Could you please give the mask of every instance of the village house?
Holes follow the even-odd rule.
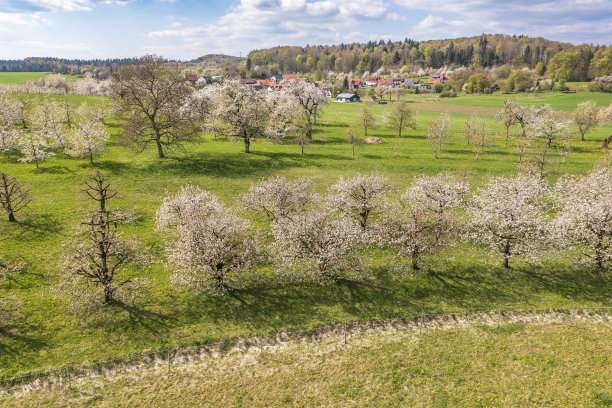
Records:
[[[368,77],[366,81],[366,86],[367,86],[371,87],[378,86],[379,82],[383,80],[383,77],[373,76],[372,77]]]
[[[359,96],[355,94],[349,93],[342,93],[337,96],[336,99],[337,102],[359,102],[360,100]]]
[[[447,76],[442,74],[430,74],[429,78],[427,83],[432,85],[438,83],[442,84],[446,84],[450,79],[451,78]]]
[[[354,88],[359,88],[362,86],[362,82],[360,79],[356,79],[354,78],[350,80],[349,84],[349,88],[356,89]]]
[[[199,79],[198,75],[186,74],[185,77],[185,81],[191,82],[191,83],[195,84],[198,79]]]

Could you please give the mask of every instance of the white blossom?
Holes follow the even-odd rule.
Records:
[[[603,269],[605,263],[612,260],[612,167],[604,166],[594,170],[585,176],[567,176],[560,179],[555,187],[553,196],[558,207],[558,214],[554,223],[555,237],[560,246],[574,248],[587,248],[585,255],[592,259],[598,269]]]
[[[307,210],[309,205],[318,201],[320,197],[312,191],[312,180],[301,178],[294,180],[288,180],[284,177],[280,176],[275,176],[251,185],[248,192],[242,195],[240,202],[245,209],[257,212],[263,215],[270,221],[275,221],[290,218],[295,214],[300,214]]]
[[[535,253],[545,236],[544,204],[541,197],[543,192],[544,186],[540,177],[523,174],[513,177],[492,177],[473,196],[468,211],[471,236],[476,242],[489,246],[495,252],[503,256],[503,268],[509,268],[509,258],[518,255],[530,255]]]

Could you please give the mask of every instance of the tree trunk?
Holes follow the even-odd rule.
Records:
[[[93,165],[94,165],[93,156],[93,155],[91,152],[89,156],[90,160],[90,164]]]
[[[506,126],[506,131],[505,144],[506,148],[508,146],[509,132],[509,128],[510,127]]]
[[[104,304],[109,304],[113,299],[113,292],[109,285],[105,285],[104,288]]]
[[[355,144],[352,144],[352,154],[354,157],[355,153]]]
[[[39,166],[38,161],[39,160],[35,159],[36,168],[39,169]]]
[[[14,215],[12,211],[9,211],[8,216],[8,221],[11,222],[16,222],[15,216]]]
[[[156,138],[156,142],[158,153],[158,158],[161,159],[165,158],[165,155],[163,151],[163,147],[159,139],[160,138]]]
[[[420,270],[419,263],[419,258],[418,254],[413,253],[411,261],[412,269],[416,271]]]
[[[504,244],[504,251],[503,255],[504,255],[503,263],[503,267],[506,269],[510,269],[509,263],[510,253],[510,239],[506,239],[506,241]]]
[[[246,138],[244,139],[245,149],[245,153],[250,153],[250,140]]]
[[[301,147],[301,154],[304,154],[304,145],[302,142]]]

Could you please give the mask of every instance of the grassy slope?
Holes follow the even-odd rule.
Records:
[[[420,335],[402,332],[393,334],[382,333],[351,340],[346,347],[337,338],[321,343],[290,345],[285,349],[259,356],[255,353],[243,354],[174,366],[172,374],[168,374],[164,366],[111,375],[103,379],[87,378],[73,381],[73,391],[61,385],[49,390],[38,390],[29,395],[12,397],[3,401],[6,407],[21,406],[123,407],[136,406],[174,407],[192,406],[229,407],[355,407],[451,407],[455,406],[488,407],[534,406],[543,407],[608,407],[612,402],[610,327],[604,323],[599,324],[526,326],[520,323],[512,323],[497,329],[484,326],[459,330],[425,331]]]
[[[515,260],[516,270],[502,272],[484,250],[464,244],[429,263],[430,275],[392,271],[386,258],[379,252],[371,253],[370,279],[321,287],[309,284],[284,286],[274,281],[255,283],[224,298],[199,297],[177,292],[168,285],[169,273],[160,261],[144,270],[128,269],[127,275],[143,275],[151,279],[151,297],[140,302],[138,308],[116,308],[93,320],[66,314],[61,302],[44,295],[58,271],[58,260],[63,252],[62,244],[80,221],[80,215],[89,205],[81,191],[83,177],[92,170],[86,159],[71,159],[59,155],[42,162],[39,171],[30,163],[20,163],[14,158],[0,158],[0,167],[29,185],[36,198],[20,226],[12,226],[0,221],[0,233],[11,236],[12,240],[0,242],[0,255],[7,259],[21,259],[27,262],[27,269],[13,280],[0,284],[2,293],[13,292],[24,302],[23,319],[0,335],[0,365],[6,374],[92,359],[104,359],[145,348],[249,334],[292,326],[312,326],[334,321],[414,314],[423,308],[430,311],[495,308],[500,302],[508,307],[596,305],[609,303],[610,283],[607,276],[598,276],[576,266],[566,259],[543,260],[543,267]],[[136,208],[143,218],[125,229],[126,234],[134,236],[162,260],[163,239],[154,229],[154,214],[166,192],[174,193],[184,183],[193,183],[212,191],[230,203],[254,181],[276,174],[314,178],[318,190],[322,192],[342,174],[378,170],[387,174],[401,192],[415,174],[433,174],[443,170],[470,171],[476,184],[488,174],[501,175],[516,171],[516,156],[499,141],[476,162],[471,146],[466,145],[460,134],[465,115],[452,115],[455,138],[438,160],[434,160],[425,136],[427,124],[436,114],[429,112],[419,113],[419,127],[401,139],[394,138],[391,132],[381,127],[370,134],[387,139],[385,144],[360,146],[355,157],[344,140],[343,117],[349,124],[357,114],[359,105],[331,104],[316,129],[315,141],[302,156],[297,146],[258,142],[252,145],[253,155],[242,154],[242,144],[207,137],[199,143],[186,146],[187,153],[177,152],[164,161],[155,160],[153,149],[139,155],[118,145],[119,123],[109,125],[113,138],[107,153],[96,159],[95,168],[106,172],[116,180],[116,187],[122,194],[113,207]],[[611,127],[607,125],[590,133],[586,142],[576,142],[574,152],[555,173],[585,173],[602,157],[600,146],[602,138],[610,133]],[[70,97],[76,103],[99,98]],[[374,112],[380,116],[384,107],[374,106]],[[259,272],[267,277],[272,265]],[[494,127],[501,134],[500,124]],[[394,158],[396,145],[399,157]]]

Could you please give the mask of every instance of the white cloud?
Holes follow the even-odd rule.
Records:
[[[304,0],[242,0],[240,4],[231,8],[213,23],[209,24],[176,28],[171,27],[161,30],[149,32],[147,36],[154,39],[179,38],[183,40],[182,47],[201,52],[230,52],[236,54],[241,50],[245,52],[251,49],[278,45],[315,44],[360,40],[345,33],[365,23],[389,20],[401,20],[402,16],[389,11],[389,5],[382,0],[318,0],[311,2]]]

